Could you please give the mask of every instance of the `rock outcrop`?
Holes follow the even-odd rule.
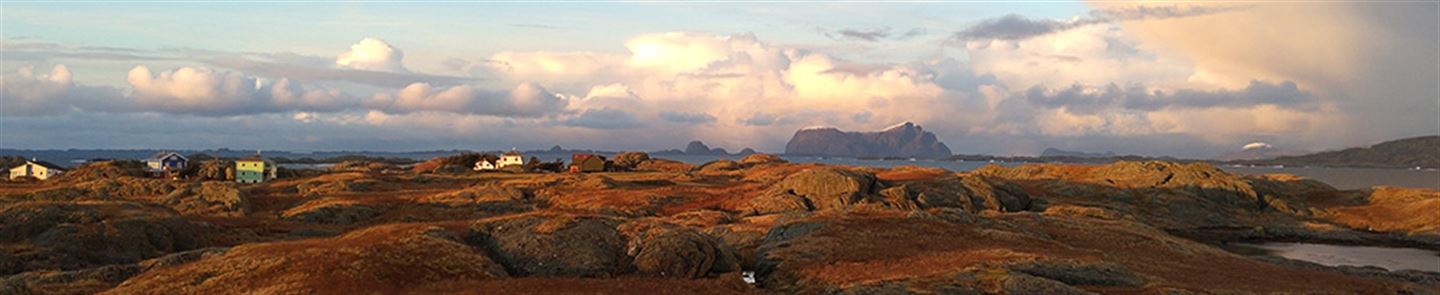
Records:
[[[164,207],[121,201],[87,201],[78,203],[25,202],[0,206],[0,243],[2,251],[7,251],[13,262],[0,264],[18,264],[18,267],[0,269],[4,275],[34,270],[75,270],[113,264],[133,263],[175,252],[202,247],[203,239],[197,235],[198,228]]]
[[[433,226],[402,224],[372,227],[332,238],[241,245],[230,249],[220,256],[206,258],[192,263],[145,272],[124,282],[106,294],[158,294],[163,293],[204,294],[255,293],[286,294],[349,294],[398,293],[418,286],[462,279],[508,278],[506,270],[480,250],[465,243],[463,234]]]
[[[242,193],[235,183],[229,182],[210,181],[181,188],[173,191],[164,198],[164,203],[179,212],[189,215],[205,215],[235,217],[243,216],[251,212],[251,202],[249,197]]]
[[[785,154],[790,155],[870,157],[900,157],[939,158],[951,156],[951,150],[937,139],[935,135],[912,123],[906,122],[879,132],[846,132],[833,128],[808,128],[797,131],[787,144]]]
[[[565,215],[555,216],[526,215],[516,217],[482,221],[473,226],[476,233],[472,240],[484,248],[516,275],[525,276],[586,277],[611,277],[624,273],[630,264],[626,252],[627,241],[616,228],[618,222],[607,218]]]

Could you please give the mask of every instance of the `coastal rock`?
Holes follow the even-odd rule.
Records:
[[[94,268],[66,271],[33,271],[7,277],[0,281],[0,294],[93,294],[108,290],[136,275],[153,269],[178,265],[209,257],[222,255],[228,248],[205,248],[171,254],[137,263],[108,265]]]
[[[870,157],[905,157],[938,158],[951,156],[951,150],[937,139],[935,135],[910,122],[906,122],[878,132],[846,132],[833,128],[808,128],[797,131],[787,143],[785,154],[792,155]]]
[[[686,172],[694,169],[694,165],[678,161],[665,159],[655,159],[653,158],[642,162],[637,165],[634,170],[639,171],[650,171],[673,172]]]
[[[876,177],[872,174],[841,169],[825,168],[806,170],[790,175],[772,187],[772,195],[781,196],[777,198],[785,199],[784,195],[791,195],[805,199],[807,204],[818,210],[836,209],[848,207],[870,199],[876,187]]]
[[[366,221],[380,214],[380,211],[373,207],[348,199],[321,199],[308,202],[299,206],[286,210],[280,216],[282,220],[308,223],[331,224],[351,224]]]
[[[0,276],[33,270],[75,270],[111,264],[131,263],[201,246],[196,227],[166,208],[129,202],[107,201],[88,201],[81,203],[23,202],[0,207],[0,245],[21,246],[7,249],[29,249],[8,254],[22,265],[17,268],[0,269]]]
[[[772,164],[787,163],[787,161],[782,159],[778,156],[767,154],[753,153],[746,156],[737,162],[743,166],[747,167],[766,164]]]
[[[473,244],[481,245],[495,255],[495,259],[516,275],[527,276],[575,277],[610,277],[624,273],[630,264],[626,251],[626,239],[616,230],[617,222],[609,219],[596,217],[563,215],[553,216],[525,215],[516,217],[482,221],[473,226],[476,233],[471,239]]]
[[[639,152],[622,152],[617,154],[611,160],[612,166],[626,171],[635,170],[642,163],[651,159],[647,153]]]
[[[737,170],[743,168],[740,164],[732,160],[727,160],[723,159],[721,160],[717,160],[705,163],[695,169],[701,172],[716,172]]]
[[[242,287],[248,292],[278,294],[322,293],[341,294],[398,293],[418,286],[463,279],[488,279],[509,277],[504,268],[478,249],[464,243],[460,234],[435,226],[407,224],[398,224],[367,228],[333,238],[250,244],[233,247],[222,255],[172,267],[154,269],[131,278],[105,294],[147,294],[170,293],[195,294],[232,294]]]
[[[234,217],[243,216],[251,212],[251,200],[232,182],[211,181],[175,190],[164,198],[164,203],[179,212],[189,215],[205,215]]]
[[[734,250],[730,249],[719,239],[687,227],[667,224],[647,224],[642,221],[622,225],[622,231],[630,232],[628,251],[638,272],[643,275],[694,279],[739,270],[738,258]]]

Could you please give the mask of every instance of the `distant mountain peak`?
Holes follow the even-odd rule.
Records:
[[[913,122],[905,121],[883,130],[874,132],[848,132],[833,128],[807,128],[797,131],[786,146],[786,155],[842,156],[913,157],[938,158],[951,156],[951,151],[934,135]]]
[[[910,121],[903,121],[901,122],[891,126],[884,129],[882,130],[886,130],[886,131],[895,129],[916,127],[919,126]]]

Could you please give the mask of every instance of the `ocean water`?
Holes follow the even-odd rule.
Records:
[[[1329,266],[1374,266],[1384,268],[1388,270],[1416,270],[1432,272],[1440,272],[1440,253],[1424,249],[1337,245],[1305,243],[1264,243],[1262,244],[1231,244],[1235,247],[1246,248],[1236,252],[1273,255],[1290,259],[1306,261]],[[1259,251],[1248,251],[1252,249]]]

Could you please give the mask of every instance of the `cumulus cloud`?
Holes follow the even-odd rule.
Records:
[[[695,113],[681,112],[674,112],[666,111],[659,114],[660,118],[668,122],[691,125],[696,124],[705,124],[712,123],[716,121],[715,117],[706,113],[700,112]]]
[[[47,115],[62,111],[79,108],[89,104],[115,100],[121,97],[120,92],[115,88],[78,86],[74,84],[71,73],[67,66],[58,64],[53,66],[49,74],[35,74],[33,66],[22,66],[14,73],[0,77],[0,107],[0,114],[11,116],[30,116]]]
[[[399,88],[414,83],[425,83],[433,85],[456,85],[475,80],[468,78],[407,72],[386,72],[346,68],[338,68],[324,67],[292,62],[274,61],[232,55],[208,59],[204,61],[214,66],[228,68],[258,75],[287,78],[306,81],[340,81],[351,82],[375,86]]]
[[[599,109],[588,109],[582,112],[577,116],[563,120],[562,123],[567,126],[597,129],[628,129],[641,127],[645,125],[634,115],[620,109],[606,108]]]
[[[353,103],[336,90],[308,88],[287,79],[282,79],[269,83],[263,80],[236,72],[221,71],[200,67],[183,67],[172,70],[154,73],[146,66],[136,66],[127,74],[127,81],[133,90],[130,96],[134,104],[127,107],[133,111],[150,111],[207,115],[230,115],[290,111],[334,111],[350,107]]]
[[[522,83],[511,89],[502,91],[489,90],[470,85],[460,85],[448,87],[437,87],[424,83],[415,83],[395,92],[378,94],[367,104],[372,108],[391,113],[428,112],[446,112],[511,117],[536,117],[563,111],[569,103],[565,97],[551,92],[536,83]]]
[[[340,54],[335,62],[338,67],[362,70],[394,72],[404,73],[409,71],[402,65],[403,52],[380,39],[368,37],[351,46],[349,51]]]

